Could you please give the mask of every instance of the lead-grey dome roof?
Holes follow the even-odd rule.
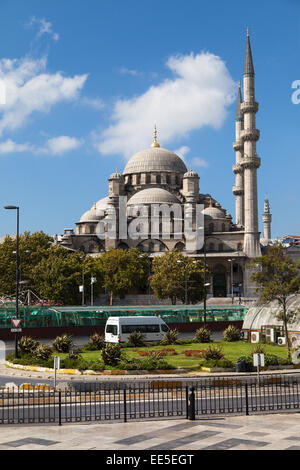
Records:
[[[157,147],[152,147],[141,151],[135,154],[128,162],[124,170],[123,175],[139,173],[156,172],[175,172],[184,174],[188,171],[184,163],[180,157],[171,151],[163,148]]]
[[[142,190],[132,196],[128,202],[128,205],[151,204],[161,204],[165,203],[169,204],[180,203],[180,202],[175,195],[162,188],[150,188],[148,189]]]

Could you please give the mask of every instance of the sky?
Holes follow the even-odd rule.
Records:
[[[158,126],[158,140],[162,146],[178,153],[188,165],[200,174],[200,193],[210,194],[235,217],[235,200],[231,190],[235,183],[232,167],[236,160],[232,145],[235,139],[235,118],[238,83],[242,77],[245,53],[246,31],[249,26],[256,77],[256,99],[260,105],[256,124],[262,135],[256,150],[263,163],[258,172],[258,193],[261,232],[264,199],[268,195],[273,216],[272,237],[300,234],[300,222],[298,201],[300,165],[299,150],[300,96],[300,0],[253,0],[249,2],[214,0],[210,2],[199,0],[84,0],[0,0],[0,237],[16,231],[15,213],[1,209],[5,205],[20,205],[20,230],[33,232],[41,230],[52,235],[62,234],[65,228],[73,228],[84,212],[108,193],[108,178],[117,168],[122,171],[129,157],[152,144],[154,124]]]

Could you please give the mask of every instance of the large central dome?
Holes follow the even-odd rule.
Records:
[[[128,162],[124,170],[123,175],[142,173],[155,172],[174,172],[183,174],[187,172],[187,168],[181,158],[177,155],[169,150],[163,148],[157,147],[151,147],[151,148],[143,150],[135,154]]]

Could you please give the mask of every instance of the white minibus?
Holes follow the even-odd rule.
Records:
[[[135,331],[141,332],[144,336],[146,341],[157,341],[161,340],[163,336],[169,329],[165,322],[159,317],[153,316],[136,316],[132,317],[109,317],[106,324],[105,331],[105,341],[107,342],[114,343],[127,342],[130,334]]]

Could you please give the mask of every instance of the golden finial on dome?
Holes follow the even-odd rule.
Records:
[[[210,196],[210,203],[209,207],[212,208],[213,206],[212,202],[212,198]]]
[[[157,141],[157,128],[155,124],[154,129],[154,140],[151,146],[152,147],[157,147],[159,148],[160,146],[158,142]]]
[[[98,209],[97,208],[97,203],[95,201],[94,206],[94,210]]]

